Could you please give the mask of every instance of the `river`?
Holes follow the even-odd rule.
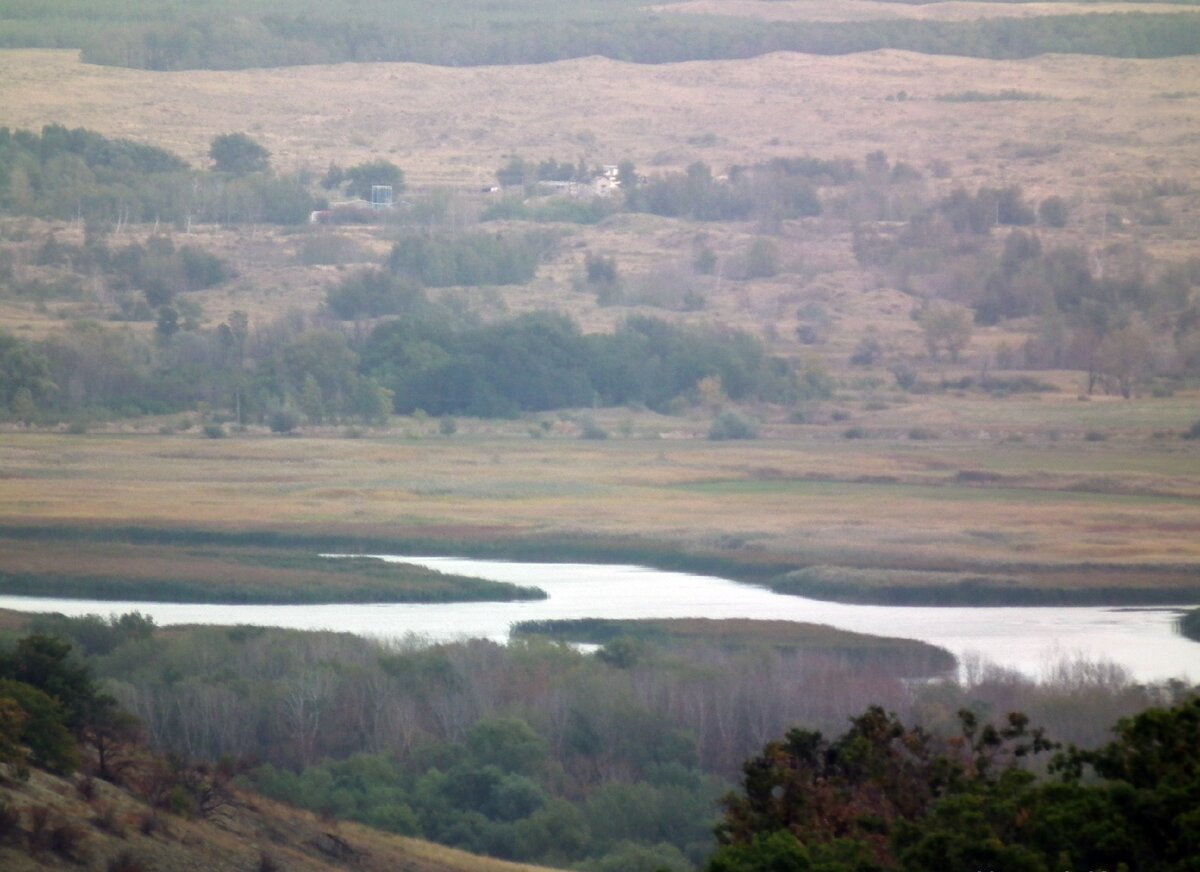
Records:
[[[434,640],[482,637],[504,642],[512,623],[523,620],[579,617],[624,618],[696,617],[789,620],[819,623],[864,633],[913,638],[940,645],[960,657],[975,657],[1037,677],[1045,677],[1049,668],[1067,657],[1106,661],[1122,666],[1139,682],[1173,678],[1200,681],[1200,645],[1179,635],[1173,626],[1180,610],[1165,608],[1043,607],[916,607],[849,605],[778,594],[762,588],[713,577],[617,565],[528,563],[438,557],[387,556],[385,560],[416,564],[452,573],[536,586],[547,592],[547,600],[504,603],[262,605],[224,605],[110,601],[2,596],[0,608],[74,615],[120,613],[137,610],[152,617],[159,624],[254,624],[301,629],[325,629],[392,638],[414,635]]]

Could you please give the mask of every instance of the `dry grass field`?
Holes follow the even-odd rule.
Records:
[[[840,57],[777,54],[748,60],[645,66],[594,58],[542,65],[457,69],[405,64],[363,64],[220,72],[157,73],[80,64],[72,51],[0,51],[0,125],[37,128],[51,121],[164,145],[203,167],[210,138],[223,131],[246,130],[267,145],[279,170],[323,172],[327,166],[384,157],[403,167],[418,196],[433,185],[451,191],[452,212],[478,213],[481,189],[509,154],[611,163],[630,158],[645,173],[667,172],[701,159],[716,168],[799,154],[855,159],[877,149],[924,172],[926,196],[963,186],[1021,184],[1031,202],[1056,194],[1071,203],[1073,219],[1064,231],[1042,230],[1048,244],[1129,243],[1169,262],[1189,257],[1200,226],[1200,59],[1129,60],[1053,55],[1025,61],[991,61],[886,51]],[[796,354],[793,333],[800,304],[827,308],[834,324],[827,351],[845,357],[867,325],[918,351],[918,331],[908,318],[912,300],[859,269],[850,248],[850,227],[823,220],[790,222],[779,242],[783,272],[776,278],[709,288],[707,311],[674,316],[747,328],[769,339],[777,353]],[[490,316],[548,307],[565,311],[590,330],[609,330],[631,307],[599,308],[589,295],[569,292],[587,251],[618,254],[623,275],[648,288],[687,268],[696,239],[703,237],[723,261],[745,248],[756,227],[621,215],[597,227],[577,228],[532,285],[471,295],[471,304]],[[340,273],[336,266],[304,267],[298,255],[307,233],[203,228],[188,238],[238,263],[242,275],[227,285],[195,295],[211,325],[240,308],[257,324],[293,307],[312,312]],[[1184,193],[1169,201],[1170,222],[1106,230],[1106,215],[1126,213],[1148,185],[1169,181]],[[104,316],[66,303],[40,309],[2,301],[0,323],[29,335],[45,335],[69,316]],[[390,245],[386,231],[352,230],[363,262],[377,261]],[[1037,99],[949,102],[939,98],[967,93],[999,94],[1007,89]],[[978,335],[979,348],[992,347],[1007,335],[993,329]],[[82,235],[82,228],[58,228],[66,241]],[[128,239],[153,232],[144,227],[125,234]]]
[[[0,51],[0,125],[36,128],[53,121],[166,146],[197,165],[206,165],[208,143],[218,133],[244,129],[270,148],[277,169],[324,171],[331,161],[346,165],[380,156],[397,162],[416,185],[440,184],[470,188],[489,183],[508,154],[610,163],[630,158],[644,171],[679,168],[699,159],[718,167],[801,153],[858,158],[877,148],[921,168],[935,157],[949,162],[954,178],[971,183],[1015,180],[1027,186],[1033,195],[1095,196],[1121,182],[1159,177],[1200,179],[1200,157],[1193,146],[1200,128],[1200,57],[1144,61],[1058,55],[1022,61],[993,61],[884,51],[838,57],[775,54],[753,59],[646,66],[594,58],[539,65],[457,69],[407,64],[351,64],[226,72],[157,73],[80,64],[74,51]],[[944,104],[934,98],[973,89],[992,92],[1013,88],[1043,96],[1044,101]]]
[[[10,525],[125,525],[246,531],[257,529],[449,543],[485,539],[643,543],[744,564],[809,565],[1002,573],[1038,587],[1165,587],[1194,591],[1200,559],[1200,469],[1196,442],[1151,438],[1147,429],[1188,413],[1186,405],[1147,402],[1124,404],[1014,400],[982,402],[973,410],[944,405],[940,437],[913,441],[893,429],[905,420],[930,420],[922,410],[893,408],[878,413],[890,426],[871,426],[871,413],[860,413],[869,438],[845,440],[838,426],[779,426],[767,438],[748,443],[715,443],[693,437],[701,423],[646,415],[629,420],[631,436],[595,443],[576,439],[570,422],[556,422],[549,437],[533,439],[514,424],[465,423],[459,436],[414,438],[392,435],[287,439],[253,434],[217,441],[186,435],[96,433],[83,436],[7,433],[0,444],[0,465],[4,470],[0,522]],[[1066,422],[1101,421],[1107,413],[1112,428],[1106,441],[1088,441]],[[1057,422],[1063,429],[1024,430],[1038,419]]]
[[[287,440],[253,430],[216,442],[191,430],[161,436],[162,421],[118,424],[83,436],[10,430],[0,435],[0,524],[134,524],[241,530],[255,528],[454,540],[488,535],[633,538],[752,561],[927,569],[1041,567],[1034,584],[1196,587],[1200,562],[1200,450],[1177,436],[1198,416],[1196,395],[1080,402],[1080,373],[1038,374],[1061,388],[1058,393],[1004,399],[967,394],[901,395],[843,365],[857,338],[872,327],[912,354],[921,350],[910,297],[860,271],[849,248],[849,229],[797,221],[780,238],[785,269],[778,278],[714,288],[706,310],[671,318],[749,328],[770,340],[773,352],[806,355],[794,337],[798,306],[820,303],[833,318],[827,356],[844,389],[797,425],[781,410],[763,410],[764,438],[750,443],[709,443],[704,409],[669,418],[624,408],[596,413],[614,439],[580,442],[578,420],[567,414],[510,422],[461,421],[453,439],[437,438],[435,421],[405,420],[356,440],[331,427]],[[277,169],[314,171],[380,157],[400,164],[417,190],[444,185],[474,198],[509,154],[611,163],[630,158],[646,173],[675,170],[701,159],[718,168],[779,156],[862,157],[875,149],[921,169],[931,190],[1019,183],[1032,201],[1061,194],[1077,216],[1064,231],[1045,231],[1049,242],[1126,241],[1168,262],[1192,255],[1200,226],[1200,57],[1145,61],[1056,55],[1011,63],[886,51],[834,58],[779,54],[749,60],[642,66],[595,58],[535,66],[454,69],[405,64],[367,64],[224,72],[161,73],[82,65],[71,51],[0,51],[0,125],[33,128],[52,121],[165,146],[202,166],[213,134],[244,129],[270,148]],[[701,232],[722,256],[744,245],[756,228],[620,215],[596,227],[577,229],[531,285],[472,294],[471,305],[489,316],[548,307],[568,312],[588,330],[606,330],[636,307],[598,307],[589,295],[569,292],[586,251],[619,253],[623,273],[636,276],[687,257]],[[300,267],[296,253],[305,232],[200,228],[195,240],[231,257],[243,271],[232,283],[197,295],[209,325],[242,308],[256,325],[294,306],[312,312],[338,267]],[[1102,232],[1115,190],[1137,191],[1159,178],[1179,182],[1169,223]],[[72,312],[4,305],[0,322],[29,336],[57,329]],[[978,329],[968,364],[947,374],[971,372],[974,356],[1022,333]],[[388,250],[387,229],[356,230],[367,261]],[[946,102],[947,95],[1008,89],[1036,99]],[[934,9],[895,5],[896,15]]]

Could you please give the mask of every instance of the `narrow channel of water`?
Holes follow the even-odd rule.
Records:
[[[410,563],[459,574],[540,587],[549,595],[545,601],[505,603],[266,605],[243,606],[37,598],[0,596],[0,608],[79,615],[141,611],[160,623],[254,624],[301,629],[325,629],[385,637],[416,635],[437,641],[481,636],[503,642],[514,622],[533,619],[706,617],[788,620],[827,624],[852,631],[918,639],[945,647],[959,657],[974,655],[1036,677],[1064,658],[1103,660],[1123,666],[1140,682],[1176,678],[1200,680],[1200,644],[1185,639],[1174,630],[1178,610],[1081,607],[915,607],[848,605],[777,594],[765,589],[718,578],[619,565],[523,563],[439,557],[386,556],[385,560]]]

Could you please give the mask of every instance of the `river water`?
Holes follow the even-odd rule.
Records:
[[[1200,645],[1179,635],[1174,626],[1179,609],[1162,608],[1040,607],[913,607],[850,605],[777,594],[766,589],[718,578],[619,565],[524,563],[438,557],[382,557],[448,572],[539,587],[549,595],[545,601],[502,603],[265,605],[225,605],[108,601],[0,596],[0,608],[79,615],[93,613],[108,615],[136,610],[153,617],[158,624],[254,624],[300,629],[324,629],[395,638],[414,635],[437,641],[474,637],[506,641],[511,623],[523,620],[574,618],[656,618],[677,617],[746,618],[813,622],[870,634],[914,638],[942,646],[961,658],[975,657],[1040,678],[1064,659],[1107,661],[1126,668],[1136,681],[1153,681],[1171,678],[1200,681]]]

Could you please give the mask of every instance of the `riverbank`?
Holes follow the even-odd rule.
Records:
[[[496,528],[417,528],[398,535],[267,528],[232,530],[190,527],[0,524],[0,594],[197,603],[436,602],[509,601],[541,598],[537,589],[356,558],[331,561],[317,555],[444,554],[487,560],[636,566],[719,577],[766,587],[778,593],[842,603],[927,606],[1184,605],[1200,602],[1200,566],[972,562],[968,557],[885,566],[870,555],[844,555],[842,565],[803,565],[786,556],[755,551],[680,549],[670,543],[620,537],[533,535]]]
[[[350,556],[336,560],[322,557],[305,542],[284,546],[253,543],[255,536],[209,537],[193,531],[170,537],[165,531],[52,528],[15,528],[0,532],[0,595],[73,598],[99,600],[223,604],[428,603],[533,600],[546,597],[536,588],[445,573],[420,567]]]
[[[895,604],[1188,604],[1200,602],[1200,478],[1196,441],[1157,438],[1143,429],[1160,426],[1178,403],[941,398],[934,409],[886,409],[871,415],[953,415],[979,435],[1036,422],[1049,436],[906,438],[907,430],[846,440],[805,424],[773,429],[767,438],[729,442],[664,437],[593,440],[528,435],[526,422],[461,421],[454,437],[411,438],[390,430],[339,439],[335,433],[285,439],[252,434],[217,440],[151,432],[65,434],[8,431],[0,444],[0,537],[55,542],[56,553],[83,565],[105,542],[192,548],[278,548],[310,559],[327,552],[446,554],[495,559],[637,565],[731,578],[793,594],[847,602]],[[687,425],[686,420],[636,413],[631,432]],[[1070,423],[1111,426],[1103,441],[1071,436]],[[156,580],[130,565],[105,576]],[[609,433],[621,430],[603,415],[634,415],[621,409],[597,412]]]

